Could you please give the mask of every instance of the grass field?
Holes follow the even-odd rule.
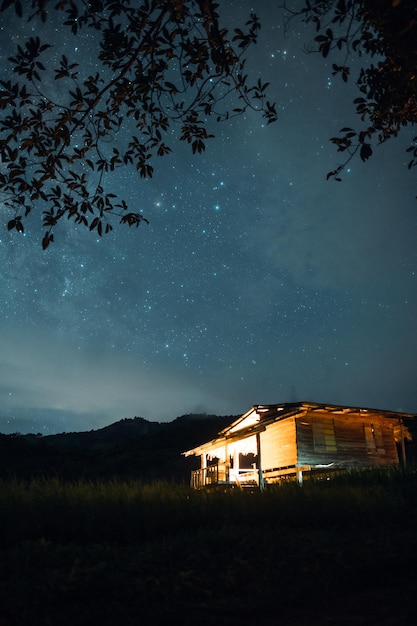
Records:
[[[417,544],[417,472],[401,471],[353,473],[326,480],[306,481],[302,489],[290,481],[262,493],[238,490],[193,492],[186,486],[162,483],[143,484],[139,482],[67,483],[52,479],[21,482],[13,480],[0,481],[0,626],[48,626],[170,624],[253,624],[257,626],[281,625],[414,624]]]

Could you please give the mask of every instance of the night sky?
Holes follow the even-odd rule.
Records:
[[[353,159],[342,183],[326,180],[326,174],[342,160],[329,140],[344,126],[360,126],[351,101],[358,95],[352,80],[347,86],[331,74],[332,57],[326,63],[320,56],[302,51],[314,35],[313,30],[298,24],[286,36],[278,1],[258,0],[255,7],[263,26],[258,44],[249,51],[248,71],[271,83],[270,99],[276,101],[279,121],[266,127],[260,115],[253,114],[213,127],[217,137],[208,143],[204,155],[192,155],[188,146],[180,144],[171,154],[155,162],[154,178],[145,182],[130,170],[121,170],[108,181],[108,189],[120,194],[151,221],[137,229],[120,228],[101,239],[67,221],[56,230],[54,243],[43,253],[40,215],[34,213],[27,222],[25,236],[6,231],[10,214],[0,206],[0,432],[54,432],[88,430],[137,415],[154,421],[170,421],[185,413],[241,414],[255,404],[309,401],[417,412],[417,207],[415,178],[407,169],[407,144],[417,131],[409,130],[377,149],[367,164]],[[244,24],[252,8],[250,1],[228,2],[226,22],[231,28]],[[66,55],[78,62],[89,62],[87,39],[67,37]],[[7,40],[11,22],[16,20],[16,41],[24,26],[9,13],[0,15],[1,41]],[[52,18],[38,33],[56,37]],[[0,64],[4,73],[9,69],[3,57]]]

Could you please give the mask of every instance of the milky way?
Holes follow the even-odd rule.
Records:
[[[344,125],[358,125],[352,103],[357,91],[352,81],[347,86],[332,76],[331,63],[302,50],[315,33],[299,24],[286,35],[277,3],[265,0],[255,3],[263,27],[258,44],[250,53],[248,72],[270,82],[270,98],[278,103],[279,121],[267,128],[255,113],[214,127],[215,136],[202,155],[191,155],[188,146],[179,145],[172,154],[156,162],[153,180],[135,179],[130,171],[121,171],[107,183],[147,217],[150,223],[132,231],[122,228],[100,239],[69,222],[57,229],[54,245],[42,252],[40,215],[31,214],[24,236],[6,231],[8,215],[4,207],[0,210],[0,432],[54,432],[96,428],[125,417],[139,416],[162,422],[188,412],[239,414],[254,404],[310,401],[416,412],[417,297],[417,206],[415,180],[406,167],[406,148],[413,132],[407,131],[378,149],[366,165],[354,159],[341,184],[325,178],[341,159],[329,141]],[[243,24],[251,9],[250,2],[230,2],[226,22]],[[88,40],[68,38],[75,58],[87,61]],[[4,33],[11,18],[0,14]]]

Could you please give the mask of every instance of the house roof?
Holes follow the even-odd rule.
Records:
[[[350,407],[337,405],[305,402],[298,402],[294,403],[287,403],[263,405],[254,405],[244,414],[218,433],[218,437],[183,453],[186,456],[201,454],[207,450],[224,444],[226,440],[230,442],[245,438],[264,430],[268,424],[292,417],[314,412],[340,415],[359,414],[368,417],[376,416],[399,420],[404,418],[409,419],[417,416],[413,414],[360,407]]]

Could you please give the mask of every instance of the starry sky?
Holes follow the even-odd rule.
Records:
[[[417,411],[417,218],[416,181],[406,167],[408,156],[405,150],[415,131],[405,129],[399,137],[378,148],[366,164],[353,159],[342,183],[326,180],[326,174],[342,159],[329,140],[344,126],[359,126],[351,101],[358,95],[353,81],[347,85],[331,75],[331,62],[303,50],[315,34],[311,29],[295,22],[287,33],[277,1],[257,0],[255,9],[263,25],[258,44],[249,52],[248,72],[270,83],[270,99],[277,102],[278,122],[267,127],[256,113],[213,127],[217,137],[209,142],[204,154],[193,156],[187,145],[178,145],[172,154],[156,161],[153,179],[145,181],[122,169],[108,183],[151,221],[137,229],[121,228],[102,238],[66,223],[56,231],[54,245],[42,252],[40,214],[30,215],[24,236],[7,231],[8,212],[0,206],[0,432],[58,432],[96,429],[123,418],[138,416],[155,421],[170,421],[190,411],[239,415],[255,404],[311,401],[412,412]],[[230,0],[224,8],[226,25],[243,25],[252,8],[251,2]],[[67,37],[67,54],[79,62],[88,58],[84,39]],[[0,14],[0,28],[7,33],[13,16]],[[16,23],[16,42],[24,27]]]

